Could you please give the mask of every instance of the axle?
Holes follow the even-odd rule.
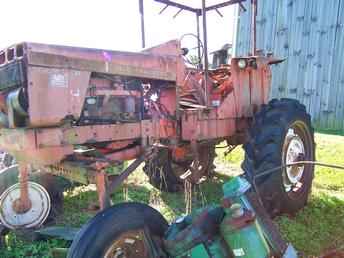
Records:
[[[13,202],[13,210],[19,214],[23,214],[30,210],[32,206],[32,203],[29,196],[28,184],[29,178],[29,172],[28,165],[26,164],[20,164],[19,167],[19,177],[20,193],[20,197]]]

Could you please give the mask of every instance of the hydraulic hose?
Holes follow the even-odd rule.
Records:
[[[266,176],[274,172],[287,167],[298,165],[304,165],[308,164],[321,166],[324,167],[328,167],[337,169],[342,170],[344,170],[344,166],[339,165],[329,164],[321,162],[313,161],[298,161],[280,166],[270,169],[267,170],[257,175],[253,176],[252,180],[252,184],[255,191],[257,193],[258,199],[261,205],[263,205],[259,190],[256,184],[256,180],[261,177]]]
[[[254,177],[254,179],[255,179],[271,174],[271,173],[284,168],[296,165],[304,165],[308,164],[321,166],[325,167],[329,167],[337,169],[344,170],[344,166],[329,164],[321,162],[313,161],[296,161],[298,162],[294,162],[280,166],[267,170]]]

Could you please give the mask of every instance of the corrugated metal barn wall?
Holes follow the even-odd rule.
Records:
[[[258,0],[257,35],[257,47],[268,52],[273,52],[276,57],[287,58],[286,62],[273,66],[273,76],[271,97],[284,97],[295,98],[301,101],[312,115],[315,126],[320,129],[344,130],[344,1],[338,0]],[[236,56],[246,55],[249,51],[250,41],[250,11],[248,8],[246,12],[240,11],[240,16],[236,41]]]

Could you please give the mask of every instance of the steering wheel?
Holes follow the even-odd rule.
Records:
[[[199,37],[194,34],[190,33],[188,33],[181,36],[180,40],[181,44],[181,48],[183,51],[183,57],[185,62],[193,66],[201,66],[204,55],[204,48],[203,43],[200,39]],[[191,48],[187,48],[186,45],[188,45],[192,40],[195,41],[196,39],[197,46]],[[198,53],[200,53],[200,56],[198,56]]]

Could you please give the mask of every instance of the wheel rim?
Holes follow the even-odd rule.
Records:
[[[309,160],[313,158],[310,135],[306,125],[302,121],[297,121],[289,127],[284,141],[282,155],[283,159],[282,161],[283,165],[298,161],[301,159]],[[283,184],[284,188],[288,195],[292,197],[296,197],[302,193],[303,188],[308,171],[309,167],[302,165],[294,165],[296,166],[291,166],[284,169],[282,174],[283,178]]]
[[[105,250],[104,258],[132,258],[136,257],[149,258],[150,256],[149,250],[146,245],[144,230],[135,230],[133,231],[129,231],[122,234],[111,243],[109,247]]]
[[[26,228],[32,228],[37,227],[43,224],[47,218],[49,214],[51,207],[51,202],[50,197],[48,193],[44,187],[36,183],[32,182],[28,182],[28,187],[29,197],[31,201],[31,208],[27,211],[25,213],[19,214],[13,209],[13,202],[20,197],[20,184],[18,183],[10,187],[0,195],[0,220],[3,225],[11,229]]]

